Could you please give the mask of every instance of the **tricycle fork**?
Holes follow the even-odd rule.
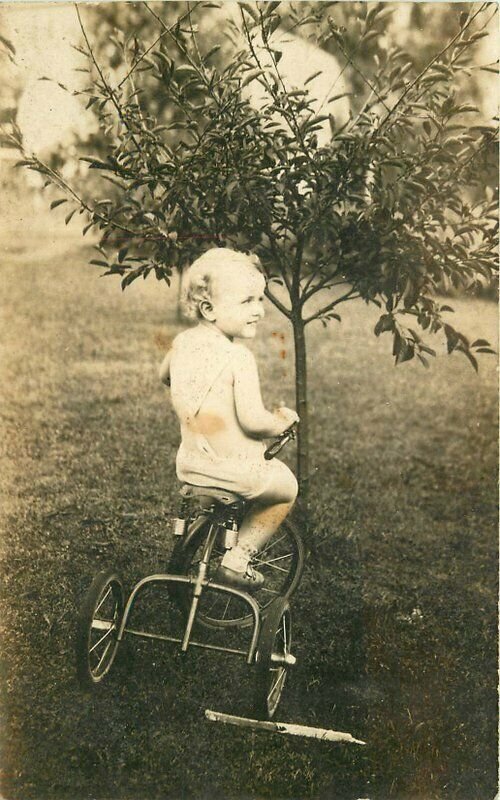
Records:
[[[206,539],[193,591],[193,597],[189,612],[185,630],[181,646],[181,649],[184,653],[188,647],[200,598],[206,578],[210,556],[218,533],[219,525],[216,523],[212,523]]]

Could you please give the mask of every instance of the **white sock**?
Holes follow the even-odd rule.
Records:
[[[237,572],[245,572],[247,568],[250,559],[256,550],[249,550],[236,546],[226,552],[221,562],[221,566],[228,568]]]

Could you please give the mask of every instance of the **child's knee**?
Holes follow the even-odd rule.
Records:
[[[293,504],[297,498],[298,490],[298,484],[295,476],[290,469],[280,462],[280,467],[279,472],[276,476],[271,487],[271,492],[274,496],[274,502],[281,503],[286,503]]]
[[[290,470],[289,473],[287,485],[288,497],[288,502],[294,503],[297,497],[298,493],[298,483],[296,477]]]

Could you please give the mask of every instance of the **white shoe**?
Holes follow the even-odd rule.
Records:
[[[264,576],[249,564],[244,572],[237,571],[224,566],[220,565],[216,572],[215,577],[218,582],[223,583],[227,583],[243,590],[251,592],[259,590],[264,583]]]

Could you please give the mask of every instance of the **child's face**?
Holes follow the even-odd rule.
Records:
[[[258,321],[265,315],[263,304],[264,299],[265,279],[256,269],[243,267],[241,269],[223,271],[216,279],[210,304],[211,308],[207,317],[222,333],[231,338],[252,339],[255,335]]]

